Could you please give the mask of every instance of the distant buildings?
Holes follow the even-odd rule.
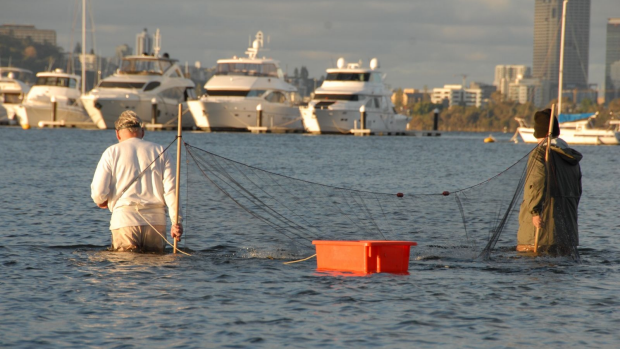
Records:
[[[609,18],[607,25],[606,53],[605,70],[605,103],[608,103],[614,99],[620,98],[620,18]]]
[[[406,105],[421,102],[426,100],[430,100],[430,93],[426,91],[418,89],[411,88],[403,89],[403,96],[402,104],[406,106]],[[392,96],[393,103],[396,97]]]
[[[560,42],[562,11],[563,0],[535,0],[534,37],[533,64],[533,77],[539,79],[541,84],[541,101],[543,105],[557,98],[559,70]],[[567,4],[563,83],[565,89],[588,90],[589,41],[590,27],[590,0],[570,0]]]
[[[503,95],[505,99],[517,102],[521,104],[531,102],[540,108],[542,105],[542,98],[540,80],[531,77],[531,70],[528,66],[522,65],[498,65],[495,69],[495,73],[494,84],[499,92]]]
[[[539,79],[529,78],[519,78],[509,84],[507,94],[507,99],[513,101],[520,103],[520,104],[531,103],[538,107],[543,107],[542,98],[542,93]]]
[[[14,37],[20,39],[25,39],[29,37],[35,42],[42,44],[47,43],[52,45],[56,45],[56,32],[53,30],[46,30],[36,29],[34,25],[26,25],[6,24],[0,26],[0,35],[5,35]]]
[[[470,106],[481,107],[483,104],[483,90],[479,88],[464,88],[463,85],[446,85],[442,88],[434,88],[431,97],[431,102],[435,104],[442,104],[449,107],[456,106]]]
[[[151,55],[153,50],[153,39],[147,31],[147,28],[144,28],[143,32],[136,35],[135,55],[140,55],[144,54]]]
[[[495,73],[494,80],[493,84],[501,94],[507,96],[508,94],[509,85],[515,82],[520,79],[527,78],[531,78],[531,69],[524,65],[497,65],[495,68]]]

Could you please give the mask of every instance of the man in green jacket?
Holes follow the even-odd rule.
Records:
[[[577,257],[577,247],[579,243],[577,214],[579,201],[582,194],[580,161],[582,157],[581,153],[569,147],[565,141],[559,138],[560,131],[556,117],[554,120],[551,144],[548,159],[546,159],[547,138],[551,113],[550,108],[535,113],[534,135],[539,141],[539,145],[530,155],[528,162],[524,192],[519,217],[519,229],[517,235],[517,251],[521,252],[534,251],[536,232],[538,228],[538,251]]]

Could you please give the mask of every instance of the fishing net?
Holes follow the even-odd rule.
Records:
[[[510,251],[514,255],[524,184],[528,175],[528,154],[497,175],[474,186],[449,192],[413,193],[383,193],[330,186],[290,177],[246,165],[185,143],[187,170],[187,204],[185,208],[184,226],[190,240],[208,241],[215,246],[240,246],[257,250],[278,247],[292,255],[314,253],[313,240],[395,240],[416,241],[419,249],[442,251],[464,258],[489,259],[495,252]],[[576,248],[570,254],[578,259]]]

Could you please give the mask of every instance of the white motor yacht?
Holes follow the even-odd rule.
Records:
[[[300,107],[305,129],[308,133],[323,134],[351,134],[360,131],[369,134],[379,134],[392,135],[405,134],[410,118],[397,113],[391,101],[392,92],[387,88],[384,82],[384,76],[378,71],[379,65],[377,59],[372,59],[369,68],[362,68],[359,63],[346,63],[343,58],[339,58],[336,69],[327,69],[327,75],[321,87],[316,90],[313,98],[306,107]]]
[[[31,87],[33,77],[33,73],[29,70],[11,67],[0,67],[0,123],[5,123],[13,125],[17,124],[17,117],[18,109],[21,105],[26,95],[29,91]]]
[[[163,57],[145,55],[127,56],[122,59],[121,65],[117,72],[101,81],[97,87],[81,98],[85,109],[96,126],[102,129],[114,129],[114,123],[122,112],[126,110],[134,110],[143,121],[151,120],[151,123],[165,127],[176,126],[178,111],[178,104],[183,104],[186,110],[186,102],[196,98],[194,81],[184,77],[181,69],[176,60],[168,58],[166,53]],[[186,117],[182,119],[184,128],[196,127],[192,118]]]
[[[23,128],[51,126],[58,126],[91,128],[95,127],[82,105],[80,98],[81,94],[80,90],[81,78],[76,75],[63,72],[61,68],[54,71],[36,73],[37,79],[34,85],[30,90],[18,111],[18,118]]]
[[[560,137],[568,143],[578,145],[616,145],[620,144],[620,120],[610,120],[608,129],[594,128],[594,121],[599,113],[588,113],[586,114],[561,114],[557,117],[560,129]],[[538,141],[534,136],[534,128],[528,126],[523,118],[514,118],[520,123],[517,132],[525,143],[537,143]]]
[[[267,132],[303,132],[303,126],[298,106],[300,99],[296,88],[285,81],[278,61],[266,57],[261,58],[257,57],[259,49],[263,47],[263,33],[259,31],[251,47],[246,51],[247,57],[234,57],[230,59],[221,59],[217,61],[217,70],[215,74],[205,85],[205,94],[198,100],[188,102],[188,106],[198,128],[208,131],[248,131],[255,127],[261,128]]]

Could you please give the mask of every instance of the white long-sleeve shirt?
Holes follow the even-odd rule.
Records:
[[[91,186],[91,196],[95,203],[101,204],[107,200],[109,209],[112,213],[110,225],[111,230],[129,226],[151,225],[166,225],[165,209],[166,205],[169,210],[169,215],[173,223],[176,215],[175,198],[176,193],[175,182],[175,175],[167,152],[161,155],[135,183],[129,185],[145,168],[163,152],[163,146],[137,138],[130,138],[106,149],[99,162]],[[126,192],[120,195],[126,187]]]

